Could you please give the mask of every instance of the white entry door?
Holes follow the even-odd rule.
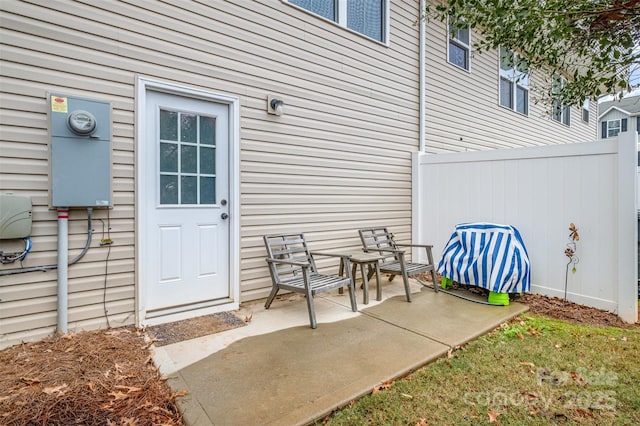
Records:
[[[153,91],[148,91],[146,99],[146,139],[140,143],[145,144],[145,173],[140,188],[144,199],[145,235],[139,263],[145,269],[146,305],[147,316],[189,310],[190,306],[209,305],[230,296],[229,264],[229,105]]]

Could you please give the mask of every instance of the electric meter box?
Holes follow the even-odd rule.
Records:
[[[29,237],[31,233],[32,217],[32,203],[30,197],[10,194],[0,194],[0,240],[7,239],[16,239]]]
[[[109,102],[59,94],[48,93],[49,132],[50,136],[50,207],[112,207],[111,172],[112,168],[111,155],[111,106]]]

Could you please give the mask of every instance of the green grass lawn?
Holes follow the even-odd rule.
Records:
[[[330,425],[478,425],[484,424],[517,425],[579,424],[594,425],[640,425],[640,327],[622,329],[579,325],[550,319],[537,315],[527,314],[462,347],[450,352],[448,356],[432,363],[404,378],[384,385],[321,422]]]

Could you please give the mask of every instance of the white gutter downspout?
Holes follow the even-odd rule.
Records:
[[[67,334],[68,288],[68,226],[69,208],[58,208],[58,245],[57,304],[57,329],[58,333]]]
[[[426,7],[425,0],[420,0],[419,20],[420,18],[419,33],[420,40],[419,43],[419,92],[419,116],[419,152],[424,152],[426,148],[426,135],[425,128],[426,124],[425,111],[425,98],[426,100],[425,91],[425,76],[426,42],[426,22],[425,9]]]
[[[420,174],[420,156],[425,152],[426,146],[426,141],[425,94],[425,67],[426,45],[426,26],[425,17],[426,0],[420,0],[419,5],[419,100],[419,151],[412,154],[412,242],[421,241],[421,219],[422,215],[420,209],[422,193],[420,186],[421,179]],[[417,252],[417,248],[413,248],[412,257],[421,261],[426,261],[421,252]]]

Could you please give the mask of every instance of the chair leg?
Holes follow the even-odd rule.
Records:
[[[367,279],[369,280],[373,277],[374,273],[376,277],[376,300],[381,302],[382,298],[382,293],[380,273],[379,264],[378,262],[375,262],[373,268],[370,264],[369,266],[369,270],[367,275]]]
[[[406,296],[407,302],[411,302],[411,294],[410,290],[409,279],[406,271],[403,270],[403,278]]]
[[[350,286],[349,285],[350,299],[352,310],[353,312],[357,312],[357,307],[355,285],[352,280],[352,282]]]
[[[368,276],[365,272],[365,264],[361,262],[360,266],[362,279],[363,281],[362,285],[363,287],[363,303],[368,305],[369,301],[369,295],[368,280]],[[353,276],[355,280],[355,272]]]
[[[270,294],[265,303],[265,309],[269,309],[269,308],[275,297],[279,289],[277,286],[273,286],[273,287]]]
[[[347,273],[347,277],[349,280],[349,289],[351,306],[353,312],[357,312],[356,292],[355,287],[355,272],[356,266],[354,263],[353,268],[349,269],[345,268]],[[350,265],[348,258],[345,263],[348,265]]]
[[[382,292],[380,276],[380,274],[379,265],[377,261],[375,264],[376,284],[376,300],[381,302],[382,298]]]
[[[355,282],[357,274],[357,264],[353,263],[355,264],[352,264],[352,270],[351,270],[353,281],[354,279],[354,285],[355,287]],[[364,288],[364,280],[363,282],[360,288]]]
[[[312,329],[316,329],[317,327],[313,297],[310,291],[306,293],[306,297],[308,308],[310,324]]]
[[[433,258],[432,251],[431,247],[427,246],[426,249],[427,257],[429,264],[433,266],[432,267],[431,274],[434,287],[434,290],[437,294],[438,290],[438,285],[436,275],[436,266],[434,263]]]
[[[404,253],[400,253],[399,252],[398,257],[399,262],[405,290],[407,302],[411,302],[411,295],[409,281],[408,273],[406,269],[405,258]]]
[[[439,285],[438,285],[436,276],[435,267],[431,272],[432,279],[434,286],[434,290],[437,294]]]
[[[342,258],[341,257],[340,262],[338,274],[339,276],[343,276],[344,272],[344,259]],[[340,287],[339,290],[339,294],[343,294],[343,287]]]

